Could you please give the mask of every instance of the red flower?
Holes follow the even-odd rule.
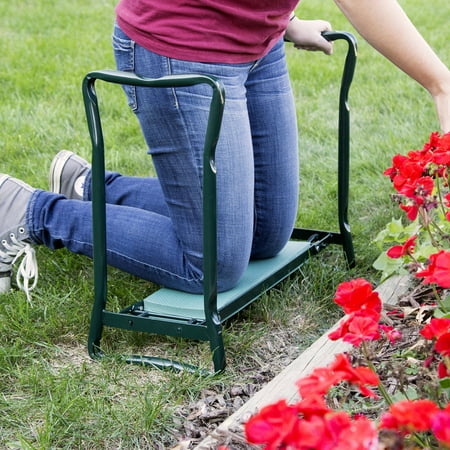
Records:
[[[388,175],[393,183],[395,189],[400,192],[400,191],[406,183],[410,183],[415,181],[423,175],[423,166],[419,162],[413,161],[409,158],[405,156],[401,155],[395,155],[392,160],[393,164],[393,167],[385,170],[384,175]]]
[[[450,137],[449,132],[440,138],[439,143],[433,154],[432,160],[435,164],[442,165],[450,165]]]
[[[393,326],[379,325],[379,327],[383,332],[387,338],[391,343],[393,343],[400,339],[401,339],[402,336],[400,332],[392,327]]]
[[[428,324],[424,326],[420,332],[421,335],[427,339],[431,340],[432,339],[437,338],[450,331],[450,318],[432,318]]]
[[[383,175],[389,176],[392,182],[400,173],[400,169],[408,160],[409,159],[405,156],[400,154],[396,154],[392,159],[392,167],[387,169],[383,172]]]
[[[419,205],[423,204],[424,200],[424,197],[430,196],[434,188],[434,180],[428,176],[418,178],[405,183],[399,190],[399,192],[409,198],[413,199]]]
[[[387,250],[387,255],[391,258],[399,258],[403,256],[410,255],[413,253],[415,245],[416,245],[416,238],[418,238],[414,235],[406,240],[406,242],[402,245],[398,245],[394,246]]]
[[[373,310],[377,312],[381,312],[381,300],[379,297],[378,293],[372,290],[372,285],[367,281],[361,278],[358,278],[350,281],[341,283],[337,288],[334,300],[336,304],[340,305],[346,314],[363,310]]]
[[[445,205],[446,207],[450,207],[450,192],[448,193],[444,196],[445,201]]]
[[[313,393],[309,393],[303,398],[295,405],[297,411],[303,418],[308,420],[314,416],[322,417],[326,414],[332,411],[326,404],[325,400],[323,395]]]
[[[323,395],[327,393],[331,386],[336,384],[341,381],[341,378],[336,374],[328,367],[321,367],[313,370],[311,374],[304,377],[298,380],[296,384],[298,388],[300,394],[302,398],[305,398],[312,395]]]
[[[330,445],[332,442],[333,446],[328,445],[326,448],[335,448],[336,444],[339,439],[340,435],[350,426],[351,422],[351,418],[347,412],[343,411],[337,411],[330,414],[325,418],[326,422],[326,428],[328,433]]]
[[[281,400],[276,403],[267,406],[261,409],[259,413],[251,417],[245,424],[245,430],[246,438],[249,443],[261,444],[265,444],[267,450],[276,450],[293,431],[299,419],[297,413],[296,408],[287,404],[285,400]]]
[[[380,338],[379,327],[378,325],[379,315],[363,313],[353,313],[341,322],[338,328],[327,335],[330,340],[337,340],[342,338],[344,342],[347,342],[356,347],[360,345],[364,341],[372,341]]]
[[[448,251],[440,250],[439,252],[434,254],[430,255],[429,259],[429,263],[427,267],[421,271],[419,271],[414,275],[417,277],[424,277],[423,283],[426,284],[431,283],[435,283],[444,288],[450,288],[450,252]]]
[[[444,411],[439,411],[432,416],[431,423],[431,429],[436,439],[447,446],[450,446],[450,412]]]
[[[399,204],[400,208],[405,211],[407,216],[409,220],[414,221],[417,217],[419,209],[417,205],[416,204],[410,205],[405,205],[401,203]]]
[[[339,435],[338,441],[333,448],[335,450],[361,450],[378,449],[378,435],[374,424],[368,419],[364,417],[359,417],[352,421],[347,427],[343,429]],[[358,439],[355,439],[356,435]]]
[[[450,377],[450,370],[443,361],[440,361],[437,369],[438,377],[441,379],[445,378]]]
[[[292,443],[290,447],[287,444],[285,448],[295,450],[367,450],[377,448],[378,439],[376,427],[366,418],[351,419],[348,413],[342,411],[337,412],[332,412],[321,418],[315,417],[308,421],[300,421],[298,428],[298,440]]]
[[[402,400],[391,405],[388,411],[382,415],[380,422],[380,428],[394,429],[403,432],[408,433],[426,431],[431,428],[431,419],[434,414],[439,411],[438,406],[430,400]]]
[[[443,334],[439,337],[438,338],[435,344],[435,350],[443,356],[446,357],[446,356],[450,356],[450,332]]]
[[[450,192],[444,196],[445,201],[444,205],[448,208],[450,208]],[[448,210],[445,215],[447,220],[449,220],[450,222],[450,213]]]
[[[325,427],[325,422],[323,417],[314,416],[307,420],[299,420],[293,432],[286,440],[281,448],[287,448],[292,450],[325,449],[325,446],[329,439],[328,438]]]
[[[341,380],[345,380],[352,384],[357,385],[363,395],[373,397],[378,397],[375,393],[365,386],[377,386],[381,383],[378,377],[372,370],[367,367],[361,366],[357,367],[353,367],[347,357],[343,353],[336,355],[335,361],[328,366],[332,370],[339,375]]]
[[[440,132],[435,131],[430,134],[429,142],[425,143],[423,149],[425,150],[429,150],[433,151],[440,146],[441,141],[441,137],[439,133]]]
[[[300,395],[303,400],[297,404],[298,412],[307,415],[315,414],[322,415],[326,412],[326,406],[323,402],[318,400],[317,396],[322,396],[327,393],[330,387],[337,384],[342,381],[346,381],[357,386],[363,394],[367,396],[376,397],[376,394],[370,390],[365,386],[375,386],[379,385],[380,381],[377,375],[370,369],[363,366],[353,367],[347,357],[342,353],[336,355],[335,359],[331,364],[324,368],[317,368],[309,375],[300,379],[296,382]],[[306,400],[313,396],[313,400]]]

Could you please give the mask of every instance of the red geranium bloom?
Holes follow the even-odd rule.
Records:
[[[361,278],[358,278],[350,281],[341,283],[337,288],[334,300],[336,304],[340,305],[346,314],[350,314],[351,313],[369,309],[377,312],[381,312],[381,300],[377,292],[373,291],[372,286],[368,281]]]
[[[426,167],[431,160],[432,158],[432,154],[429,150],[431,149],[422,148],[424,149],[419,150],[409,151],[407,154],[408,160],[412,161],[419,163],[424,169],[424,173],[426,168]]]
[[[445,201],[444,204],[447,208],[450,208],[450,192],[444,196]],[[449,211],[445,213],[446,219],[450,221],[450,213]]]
[[[308,420],[314,416],[322,417],[326,414],[332,411],[327,405],[323,395],[319,395],[312,393],[314,394],[309,394],[300,400],[295,406],[298,412],[303,418]]]
[[[434,188],[434,181],[431,177],[427,176],[411,180],[410,182],[406,182],[401,188],[398,192],[409,198],[414,199],[416,203],[420,205],[423,204],[423,198],[429,196],[432,192]]]
[[[329,440],[326,431],[324,417],[314,416],[307,420],[299,420],[292,432],[283,443],[284,446],[279,448],[284,448],[294,450],[323,449]]]
[[[397,175],[399,175],[400,171],[400,167],[402,167],[404,163],[405,163],[409,160],[406,156],[399,154],[393,156],[392,161],[392,167],[387,169],[383,172],[383,175],[389,176],[392,182],[394,180]]]
[[[296,424],[299,420],[297,413],[296,408],[287,404],[285,400],[281,400],[276,403],[267,406],[261,409],[259,413],[251,417],[245,424],[245,430],[246,438],[249,443],[261,444],[265,444],[267,450],[274,450],[278,448],[295,428]]]
[[[442,165],[450,165],[450,134],[446,133],[441,137],[439,139],[439,143],[435,146],[437,147],[434,151],[432,160],[435,164]]]
[[[423,283],[426,284],[431,283],[435,283],[444,288],[450,288],[450,251],[440,250],[439,252],[434,254],[430,255],[429,260],[430,261],[427,267],[423,270],[416,273],[415,277],[424,277]]]
[[[429,150],[433,151],[438,147],[440,146],[441,141],[441,137],[439,132],[435,131],[430,134],[429,140],[426,144],[425,142],[423,149],[425,150]]]
[[[450,163],[450,152],[447,148],[447,150],[440,151],[436,151],[434,155],[433,156],[432,160],[435,164],[442,165],[449,165]]]
[[[398,245],[394,246],[387,250],[387,255],[391,258],[399,258],[406,255],[411,255],[414,250],[414,248],[416,244],[416,240],[417,236],[415,235],[406,240],[406,242],[402,245]]]
[[[305,398],[311,395],[323,395],[327,393],[331,386],[335,385],[341,380],[338,375],[333,372],[330,368],[326,367],[320,367],[313,370],[312,373],[298,380],[296,384],[298,388],[300,395]]]
[[[365,417],[359,417],[352,421],[347,427],[343,429],[339,435],[338,441],[333,448],[335,450],[369,450],[378,448],[378,434],[375,425],[370,420]],[[356,435],[358,439],[355,439]]]
[[[437,338],[450,331],[450,318],[432,318],[428,324],[424,326],[420,332],[421,335],[427,339],[432,339]]]
[[[327,432],[328,432],[330,444],[334,444],[325,448],[335,448],[336,444],[344,430],[351,426],[351,417],[347,412],[343,411],[335,411],[327,415],[325,419]]]
[[[430,400],[405,400],[397,402],[390,406],[388,412],[383,414],[380,421],[380,428],[394,429],[403,432],[408,433],[426,431],[431,428],[431,419],[434,414],[439,411],[438,406]]]
[[[389,176],[392,182],[395,189],[399,192],[403,188],[406,183],[412,183],[423,175],[423,168],[422,164],[416,162],[405,156],[401,155],[395,155],[392,160],[393,164],[393,167],[385,170],[384,175]]]
[[[437,372],[440,379],[449,377],[450,379],[450,370],[443,361],[440,361],[438,365]]]
[[[342,380],[345,380],[352,384],[357,385],[362,394],[371,397],[378,397],[375,393],[366,387],[367,385],[376,386],[380,385],[380,381],[377,375],[370,368],[362,366],[357,367],[353,367],[347,357],[343,353],[336,355],[335,361],[328,366],[332,370],[339,375]]]
[[[446,357],[446,356],[450,356],[450,332],[444,334],[442,334],[437,340],[435,344],[435,350],[443,356]]]
[[[356,347],[360,345],[364,341],[372,341],[380,338],[379,327],[378,323],[379,317],[379,313],[372,314],[360,313],[353,313],[341,322],[338,328],[328,334],[329,339],[334,340],[343,339],[343,341],[351,344]]]
[[[399,206],[403,211],[405,211],[407,216],[409,220],[414,221],[417,217],[419,209],[417,205],[415,204],[411,205],[407,205],[400,203]]]
[[[431,420],[431,429],[434,435],[439,442],[446,445],[446,446],[450,446],[450,412],[444,411],[440,411],[435,413]]]
[[[400,339],[401,339],[402,336],[400,332],[392,327],[392,326],[383,325],[379,325],[379,327],[383,332],[390,342],[393,343]]]

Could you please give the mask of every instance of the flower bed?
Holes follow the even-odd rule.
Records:
[[[334,299],[346,315],[338,327],[328,335],[331,340],[343,339],[359,350],[358,356],[339,353],[332,363],[316,369],[311,374],[296,381],[301,400],[290,404],[282,400],[267,406],[248,420],[245,426],[246,439],[250,443],[260,444],[269,449],[337,449],[420,448],[450,448],[450,298],[445,289],[450,287],[450,194],[449,190],[450,134],[442,135],[434,132],[422,149],[394,156],[393,165],[383,173],[389,176],[396,191],[393,197],[410,221],[404,225],[402,220],[393,221],[378,237],[379,244],[389,242],[391,246],[375,263],[387,277],[395,272],[409,272],[422,281],[422,285],[431,285],[432,298],[418,302],[420,320],[415,319],[420,331],[414,338],[425,342],[420,353],[415,342],[409,350],[415,349],[415,363],[410,369],[417,374],[421,366],[432,369],[431,374],[421,386],[406,378],[398,365],[388,370],[383,380],[379,377],[376,365],[387,367],[386,360],[379,361],[380,345],[367,344],[383,340],[394,346],[401,337],[401,332],[392,325],[394,317],[405,320],[405,310],[383,311],[381,299],[366,280],[358,279],[342,283],[338,288]],[[334,391],[343,384],[359,389],[359,394],[367,399],[383,399],[383,404],[376,403],[377,412],[374,419],[358,411],[353,414],[344,407],[336,410],[331,403],[339,397]],[[386,385],[390,377],[399,388],[395,398]],[[366,365],[358,364],[361,359]]]
[[[450,156],[450,133],[442,136],[434,132],[422,149],[394,156],[392,166],[383,173],[391,178],[396,193],[392,197],[406,214],[406,221],[399,219],[392,222],[378,235],[377,242],[382,249],[387,243],[390,248],[382,252],[374,265],[387,277],[395,273],[408,273],[421,282],[415,291],[417,299],[410,295],[408,304],[393,309],[383,308],[379,295],[366,280],[358,279],[342,283],[336,291],[335,302],[343,308],[345,317],[327,337],[332,340],[342,340],[355,348],[350,354],[338,353],[332,362],[317,368],[296,382],[299,399],[292,402],[282,399],[267,405],[245,422],[245,441],[269,449],[346,449],[450,448],[450,297],[446,294],[450,285],[450,203],[449,180]],[[398,344],[406,335],[406,345]]]
[[[259,391],[253,394],[249,400],[227,418],[203,440],[193,447],[198,450],[215,450],[226,444],[233,450],[253,448],[257,448],[246,442],[244,431],[244,424],[255,413],[268,404],[284,399],[290,403],[298,400],[299,396],[295,383],[299,377],[308,375],[316,368],[330,363],[336,354],[351,351],[351,345],[342,341],[330,341],[327,332],[317,340],[288,366]],[[408,276],[394,276],[376,288],[386,308],[396,308],[399,298],[403,297],[410,289],[410,281]],[[177,450],[192,448],[190,441],[178,445]],[[338,322],[332,330],[340,326]]]

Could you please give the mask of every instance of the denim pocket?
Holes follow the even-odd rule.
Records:
[[[122,71],[131,72],[135,72],[135,42],[129,38],[115,25],[112,42],[117,69]],[[136,111],[138,107],[137,101],[136,90],[136,86],[122,85],[127,97],[128,104],[133,111]]]

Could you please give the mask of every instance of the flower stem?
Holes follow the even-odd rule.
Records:
[[[366,360],[368,367],[376,374],[376,370],[370,358],[369,352],[367,347],[366,342],[363,341],[361,346],[363,354]],[[390,395],[384,385],[380,379],[380,383],[378,387],[381,394],[388,406],[390,406],[394,403]],[[416,433],[411,433],[411,437],[420,447],[424,449],[428,448],[427,443],[423,440],[421,436]]]
[[[390,395],[381,380],[380,379],[380,383],[378,386],[381,395],[389,407],[390,406],[394,403]],[[361,346],[363,354],[366,360],[368,367],[375,373],[377,373],[376,369],[371,360],[369,354],[367,347],[366,342],[363,341]]]
[[[443,304],[439,294],[438,294],[436,286],[433,282],[431,286],[432,286],[433,293],[436,299],[437,303],[439,307],[444,313],[448,312]]]

